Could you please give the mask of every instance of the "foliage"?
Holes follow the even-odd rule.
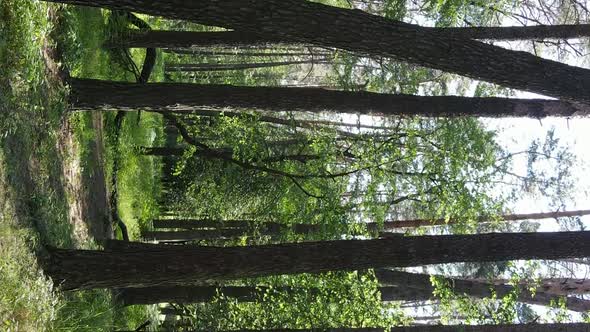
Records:
[[[388,327],[408,324],[408,319],[401,314],[396,305],[381,302],[374,277],[369,273],[356,273],[332,272],[316,276],[308,275],[287,276],[271,278],[257,279],[254,284],[271,286],[257,303],[241,303],[221,295],[215,302],[193,306],[192,325],[214,331],[243,328],[256,329],[289,328],[330,328],[346,326],[351,327]],[[278,287],[290,287],[297,290],[282,290]]]

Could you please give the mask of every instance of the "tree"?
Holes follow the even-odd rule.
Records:
[[[278,38],[266,37],[238,31],[209,32],[191,31],[163,31],[153,30],[141,32],[128,31],[122,34],[122,37],[107,43],[107,47],[145,48],[149,47],[158,48],[179,48],[260,45],[274,44],[288,41]],[[442,36],[447,36],[476,39],[505,40],[520,40],[567,39],[584,37],[590,35],[590,25],[583,24],[575,25],[548,25],[499,27],[467,27],[445,28],[422,28]],[[309,55],[309,53],[303,53],[299,55]]]
[[[311,64],[330,63],[323,59],[317,60],[308,59],[310,60],[302,60],[280,61],[270,62],[248,63],[223,63],[219,64],[215,63],[191,64],[171,64],[166,66],[164,70],[168,71],[197,72],[228,71],[231,70],[240,70],[260,68],[264,68],[302,64]]]
[[[513,51],[464,38],[441,36],[421,27],[387,19],[360,11],[333,7],[314,2],[295,0],[249,0],[246,5],[243,0],[222,1],[204,0],[188,3],[182,0],[171,0],[146,3],[138,0],[117,1],[111,0],[49,0],[54,2],[103,7],[115,10],[125,10],[178,19],[184,19],[205,25],[218,26],[264,37],[283,39],[291,43],[302,43],[336,48],[378,57],[389,57],[502,85],[506,87],[533,92],[584,103],[590,103],[590,98],[587,93],[590,83],[590,71],[543,59],[527,53]]]
[[[520,325],[516,324],[512,325],[451,325],[447,326],[441,325],[431,325],[400,327],[394,327],[389,329],[377,328],[322,328],[300,329],[279,329],[257,330],[235,330],[232,332],[387,332],[385,331],[394,332],[586,332],[590,331],[590,324],[584,323],[573,323],[569,324],[524,324]]]
[[[165,31],[152,30],[139,32],[133,31],[126,31],[121,34],[122,37],[110,41],[105,44],[106,47],[139,48],[163,48],[186,47],[203,47],[226,46],[260,45],[281,43],[280,39],[274,38],[262,37],[258,35],[236,31],[215,31],[205,32],[183,31]]]
[[[590,24],[566,24],[564,25],[542,25],[520,26],[488,27],[460,27],[438,28],[428,28],[433,32],[445,36],[451,36],[476,39],[501,40],[535,40],[558,39],[572,39],[590,36]]]
[[[555,219],[560,218],[582,216],[590,214],[590,210],[574,210],[572,211],[566,211],[546,212],[522,214],[510,214],[495,216],[481,217],[476,221],[481,222],[504,221],[534,220],[545,219]],[[384,229],[387,229],[391,230],[400,228],[411,227],[430,226],[452,224],[460,223],[462,221],[456,220],[434,219],[414,219],[412,220],[408,220],[388,221],[384,223]]]
[[[111,109],[144,109],[156,111],[186,111],[197,110],[204,106],[216,108],[245,108],[278,111],[309,111],[316,112],[327,111],[364,114],[377,113],[385,115],[417,115],[437,117],[454,116],[477,116],[498,117],[505,116],[520,117],[569,116],[586,114],[587,110],[566,102],[538,99],[484,98],[472,98],[452,96],[441,96],[429,97],[329,90],[314,88],[244,87],[225,85],[205,85],[174,83],[155,83],[141,84],[72,78],[70,82],[71,93],[70,98],[74,108],[88,110]]]
[[[554,303],[558,303],[560,299],[560,295],[544,291],[542,287],[533,293],[524,285],[521,287],[516,287],[504,284],[494,284],[487,282],[465,279],[451,278],[439,276],[434,276],[448,284],[453,292],[475,298],[481,298],[490,297],[494,294],[500,298],[516,291],[517,297],[517,301],[530,304],[550,306]],[[427,300],[432,298],[435,288],[431,282],[431,275],[381,269],[376,271],[376,275],[381,284],[394,285],[401,287],[405,287],[418,290],[415,300]],[[566,297],[566,307],[571,310],[581,312],[585,312],[590,310],[590,301],[585,300],[574,297]],[[429,294],[426,298],[418,296],[422,294]],[[541,284],[545,283],[541,280]]]
[[[182,284],[202,280],[231,279],[285,274],[316,273],[331,271],[389,267],[399,267],[458,262],[493,261],[519,259],[551,259],[584,257],[590,255],[590,232],[564,232],[560,233],[503,233],[493,234],[402,237],[392,239],[327,241],[243,247],[185,247],[152,245],[150,249],[111,251],[52,249],[44,262],[44,271],[65,289],[129,287]]]
[[[247,230],[253,228],[259,228],[264,235],[277,235],[282,231],[292,230],[293,232],[303,234],[317,232],[321,230],[320,225],[308,224],[293,224],[289,225],[273,222],[261,222],[253,220],[237,220],[185,219],[159,219],[153,220],[153,227],[159,229],[172,228],[189,229],[212,228],[216,229],[221,228],[237,228],[245,230],[241,235],[245,235]],[[395,230],[401,228],[455,224],[465,221],[456,220],[434,219],[410,219],[406,220],[387,220],[382,224],[374,222],[363,223],[367,230],[371,232],[382,230]],[[563,211],[522,214],[510,214],[495,216],[481,217],[476,221],[480,223],[498,221],[509,221],[532,220],[581,216],[590,214],[590,210],[573,210],[571,211]]]

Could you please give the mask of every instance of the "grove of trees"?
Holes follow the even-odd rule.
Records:
[[[122,305],[156,305],[168,319],[158,323],[160,331],[590,331],[588,319],[590,283],[581,276],[590,255],[590,235],[581,219],[590,211],[570,208],[577,190],[573,172],[576,158],[551,130],[522,149],[500,144],[500,134],[490,129],[488,119],[508,122],[515,118],[586,117],[590,108],[590,70],[541,57],[534,49],[509,50],[512,41],[543,43],[576,58],[580,49],[567,41],[585,41],[590,33],[586,7],[577,1],[541,1],[539,6],[498,1],[441,1],[361,0],[339,1],[273,0],[158,0],[47,0],[128,13],[116,37],[103,43],[113,53],[132,48],[145,48],[144,67],[127,63],[137,80],[130,82],[66,76],[72,112],[116,112],[119,119],[133,111],[159,114],[164,135],[151,146],[136,146],[136,153],[160,161],[159,192],[155,194],[159,207],[143,224],[141,237],[131,241],[115,207],[110,217],[121,226],[123,240],[108,239],[96,250],[49,248],[43,260],[44,270],[62,290],[110,289]],[[519,209],[524,199],[551,201],[543,212]],[[524,91],[540,95],[534,98],[520,97]],[[538,229],[545,224],[553,225],[550,231]],[[548,14],[557,7],[560,15]]]

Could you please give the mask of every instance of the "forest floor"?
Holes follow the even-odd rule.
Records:
[[[120,308],[109,290],[100,290],[63,293],[44,275],[37,262],[38,255],[48,246],[67,248],[98,249],[102,239],[115,236],[111,221],[108,199],[113,160],[113,147],[108,138],[111,114],[69,111],[67,103],[67,90],[57,73],[62,62],[73,62],[71,52],[83,47],[79,41],[83,32],[76,31],[83,21],[88,31],[97,30],[87,21],[93,17],[97,25],[105,24],[101,10],[72,10],[36,1],[22,0],[0,0],[0,286],[0,331],[110,331],[121,328],[135,328],[155,313],[145,308]],[[131,185],[138,172],[140,161],[132,158],[121,165],[120,176],[123,189],[120,195],[120,214],[129,221],[134,237],[140,232],[137,223],[141,216],[141,211],[153,208],[128,197],[142,191],[154,192],[152,180],[140,187]],[[136,144],[145,144],[147,139],[153,135],[148,128],[139,129],[131,121],[122,128],[123,145],[122,154],[130,154]],[[64,60],[59,56],[62,51],[69,52]],[[93,74],[92,69],[87,69],[86,77]],[[88,59],[76,54],[79,59]]]

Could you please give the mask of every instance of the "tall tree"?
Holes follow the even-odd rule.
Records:
[[[319,225],[309,224],[293,224],[289,225],[273,222],[260,222],[253,220],[222,220],[200,219],[159,219],[153,220],[153,227],[161,229],[170,228],[190,229],[211,228],[238,228],[245,229],[259,227],[264,235],[276,235],[281,232],[292,230],[293,232],[303,234],[316,232],[322,229]],[[573,210],[569,211],[565,211],[519,214],[510,214],[486,217],[480,217],[477,222],[508,221],[535,220],[582,216],[590,214],[590,210]],[[374,222],[363,223],[367,230],[372,232],[382,230],[393,230],[410,227],[432,226],[452,224],[463,222],[458,220],[432,219],[409,219],[407,220],[387,220],[382,224]]]
[[[524,324],[520,325],[516,324],[512,325],[451,325],[447,326],[441,325],[431,325],[400,327],[394,327],[389,329],[377,328],[322,328],[300,329],[286,329],[250,330],[235,330],[231,332],[387,332],[385,331],[394,332],[590,332],[590,324],[584,323],[558,323],[556,324]]]
[[[267,44],[271,44],[281,43],[281,38],[276,38],[262,37],[258,35],[236,31],[218,31],[204,32],[182,31],[160,31],[156,30],[144,31],[139,32],[130,30],[121,34],[122,38],[109,41],[104,46],[109,47],[142,48],[149,48],[200,47],[237,46],[250,45],[258,45],[263,46]]]
[[[520,117],[568,116],[588,114],[586,107],[579,107],[566,102],[538,99],[489,98],[472,98],[453,96],[443,96],[425,97],[419,96],[340,91],[310,88],[250,87],[223,85],[205,85],[174,83],[155,83],[141,84],[72,78],[70,84],[73,107],[80,109],[143,109],[159,111],[185,111],[196,110],[204,106],[219,108],[231,107],[260,109],[278,111],[311,111],[315,112],[328,111],[351,113],[379,113],[385,115],[417,115],[438,117],[449,116],[476,116],[499,117],[503,116]]]
[[[313,64],[330,63],[323,59],[317,60],[308,59],[310,60],[300,60],[282,61],[268,62],[246,63],[219,63],[221,64],[214,63],[192,64],[170,64],[165,66],[165,71],[199,72],[225,71],[234,70],[240,70],[262,68],[266,68],[302,64]]]
[[[179,48],[225,46],[260,45],[285,42],[287,39],[264,37],[258,35],[236,31],[211,32],[175,31],[165,31],[151,30],[153,31],[138,32],[130,31],[122,34],[122,38],[107,42],[106,47],[129,47],[144,48],[148,47],[161,48]],[[590,36],[590,25],[584,24],[577,25],[550,25],[495,27],[464,27],[442,28],[422,28],[428,31],[443,36],[477,39],[504,40],[519,40],[570,39]]]
[[[520,26],[484,27],[461,27],[439,28],[429,28],[432,32],[446,36],[451,36],[476,39],[501,40],[535,40],[558,39],[572,39],[590,36],[590,24],[566,24],[564,25],[542,25]]]
[[[517,301],[530,304],[550,306],[554,303],[558,303],[560,299],[560,295],[547,292],[540,288],[533,293],[528,289],[526,285],[516,288],[514,286],[502,284],[494,284],[487,282],[456,278],[438,277],[450,285],[452,291],[458,294],[463,294],[470,297],[479,298],[490,297],[494,294],[499,297],[503,297],[516,291],[517,297]],[[379,269],[375,272],[377,277],[381,284],[395,285],[399,287],[405,287],[418,290],[415,300],[427,300],[432,298],[435,288],[431,282],[431,275]],[[574,297],[566,297],[565,299],[567,308],[574,311],[583,312],[590,310],[590,301],[585,300]],[[419,297],[422,294],[428,294],[427,298]],[[541,280],[541,284],[545,283]]]
[[[392,239],[327,241],[244,247],[201,247],[153,246],[149,249],[110,251],[51,249],[44,262],[44,269],[56,284],[61,284],[64,289],[124,287],[192,283],[199,280],[230,279],[284,274],[313,273],[341,270],[354,270],[370,268],[417,266],[429,264],[524,259],[554,259],[590,256],[590,232],[563,232],[559,233],[520,233],[401,237]]]
[[[508,221],[533,220],[565,218],[588,215],[590,214],[590,210],[572,210],[570,211],[542,212],[538,213],[510,214],[495,216],[483,217],[478,218],[477,222]],[[410,220],[387,221],[384,224],[384,229],[388,230],[410,227],[430,226],[452,224],[460,223],[462,221],[456,220],[434,219],[408,219]]]
[[[271,38],[278,38],[293,43],[303,43],[331,47],[374,56],[390,57],[502,85],[508,87],[590,104],[590,98],[587,93],[590,86],[590,71],[543,59],[527,53],[514,51],[464,38],[437,35],[425,28],[372,15],[361,11],[332,7],[315,2],[295,0],[232,0],[221,1],[207,0],[188,2],[181,0],[165,0],[147,3],[139,0],[49,0],[55,2],[103,7],[116,10],[125,10],[177,19],[184,19],[207,25],[217,26]]]

